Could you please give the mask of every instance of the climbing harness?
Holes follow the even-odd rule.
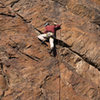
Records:
[[[49,32],[45,35],[48,37],[52,37],[53,35],[53,33],[51,32]]]

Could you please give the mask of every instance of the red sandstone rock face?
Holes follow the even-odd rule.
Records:
[[[2,0],[0,2],[0,99],[3,100],[100,100],[100,42],[100,1],[98,0],[44,0]],[[40,41],[37,38],[37,33],[32,26],[36,27],[43,32],[44,30],[44,23],[48,21],[52,24],[54,21],[58,23],[62,23],[61,30],[57,31],[57,39],[61,40],[56,45],[56,50],[57,54],[56,57],[52,57],[48,54],[49,42],[47,46],[41,45]]]

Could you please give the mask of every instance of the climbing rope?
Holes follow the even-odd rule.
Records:
[[[60,86],[61,82],[61,78],[60,67],[61,60],[60,55],[60,47],[57,54],[57,58],[59,62],[58,61],[58,65],[59,69],[58,67],[59,71],[59,100],[61,100],[61,84]],[[60,31],[60,41],[62,39],[61,36],[61,28]],[[58,39],[58,44],[59,46],[60,42]]]

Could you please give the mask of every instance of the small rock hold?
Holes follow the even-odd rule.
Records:
[[[6,89],[7,85],[6,87],[6,82],[5,78],[1,75],[0,76],[0,88],[2,89]]]
[[[0,88],[0,98],[3,94],[3,92]]]

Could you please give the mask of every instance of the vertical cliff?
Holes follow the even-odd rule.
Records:
[[[0,100],[100,100],[100,42],[100,0],[0,0]],[[47,22],[51,23],[56,22],[62,25],[61,30],[57,31],[56,37],[58,41],[56,41],[56,55],[57,56],[53,57],[48,54],[49,43],[47,41],[47,46],[41,44],[37,37],[37,33],[34,27],[38,29],[43,32],[45,27],[43,25]]]

